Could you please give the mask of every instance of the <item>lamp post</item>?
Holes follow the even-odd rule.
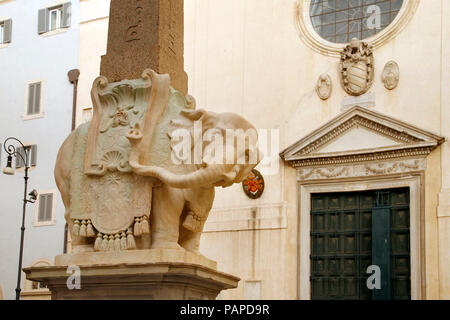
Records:
[[[24,167],[24,185],[23,208],[22,218],[21,237],[19,257],[18,275],[16,291],[16,300],[20,300],[21,284],[22,263],[23,253],[24,239],[25,227],[26,207],[27,203],[34,203],[37,198],[37,191],[33,190],[29,195],[29,199],[27,199],[28,176],[29,164],[30,146],[24,146],[22,142],[16,138],[10,137],[4,141],[4,148],[8,155],[7,158],[7,166],[3,169],[3,173],[7,175],[14,175],[15,172],[12,163],[13,157],[17,158],[19,157],[23,161]],[[11,143],[8,142],[12,140],[18,142],[23,149],[24,150],[23,155],[17,151],[15,146]]]

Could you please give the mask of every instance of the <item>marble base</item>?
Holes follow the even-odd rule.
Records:
[[[135,250],[137,251],[113,252],[96,252],[61,255],[55,258],[55,266],[24,268],[28,280],[43,282],[51,292],[52,300],[93,300],[116,299],[185,300],[214,300],[222,290],[236,288],[240,279],[236,277],[217,271],[214,262],[202,256],[182,250]],[[66,284],[71,274],[67,272],[70,265],[77,265],[80,269],[80,289],[70,290]]]

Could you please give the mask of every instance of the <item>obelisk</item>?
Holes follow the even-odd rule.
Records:
[[[107,49],[107,54],[102,57],[101,62],[100,75],[107,77],[109,82],[115,82],[126,79],[136,79],[141,77],[143,71],[149,68],[160,74],[169,74],[171,79],[171,85],[182,93],[187,94],[188,88],[188,79],[184,69],[184,0],[111,0]]]

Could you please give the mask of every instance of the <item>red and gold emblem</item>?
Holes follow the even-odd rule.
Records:
[[[254,199],[260,198],[264,190],[264,179],[260,172],[254,169],[253,169],[250,174],[246,179],[244,179],[242,183],[243,189],[245,193],[249,198]]]

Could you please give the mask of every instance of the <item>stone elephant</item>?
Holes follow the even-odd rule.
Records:
[[[79,189],[87,189],[89,182],[81,188],[74,176],[74,172],[78,170],[73,160],[86,152],[86,145],[76,141],[86,139],[93,124],[87,123],[80,126],[65,140],[58,153],[55,170],[55,179],[66,209],[65,217],[70,230],[78,230],[71,233],[73,252],[122,250],[127,249],[150,249],[161,248],[176,249],[181,247],[189,251],[198,252],[201,233],[214,201],[215,187],[226,187],[244,180],[263,157],[257,146],[258,139],[256,129],[246,120],[235,113],[216,113],[184,107],[179,110],[172,106],[176,112],[165,112],[168,123],[162,130],[161,137],[166,134],[167,140],[161,139],[160,147],[156,142],[152,144],[153,152],[167,148],[171,150],[171,161],[165,161],[165,165],[142,164],[139,159],[139,152],[147,151],[138,143],[142,137],[142,121],[129,125],[127,116],[121,108],[114,109],[112,119],[116,120],[116,115],[120,113],[116,122],[117,128],[129,126],[126,135],[130,150],[128,162],[120,165],[130,167],[130,171],[122,174],[134,176],[152,181],[151,192],[151,210],[139,223],[148,221],[150,232],[139,231],[140,237],[127,247],[124,241],[122,247],[120,241],[129,238],[133,230],[129,229],[108,235],[97,230],[94,219],[74,220],[72,216],[74,209],[73,202],[85,200],[81,197],[76,198],[77,192],[81,194]],[[186,150],[191,154],[200,147],[204,150],[215,150],[213,154],[204,151],[198,159],[186,159]],[[236,137],[227,137],[226,132],[237,132],[244,133],[244,144],[240,146]],[[181,140],[180,132],[191,138],[186,148],[186,141]],[[115,170],[113,165],[104,169],[106,175]],[[196,134],[196,123],[202,126]],[[203,139],[205,134],[209,134],[209,139]],[[171,89],[170,95],[178,94]],[[121,144],[127,144],[124,138]],[[201,138],[195,140],[195,135]]]

